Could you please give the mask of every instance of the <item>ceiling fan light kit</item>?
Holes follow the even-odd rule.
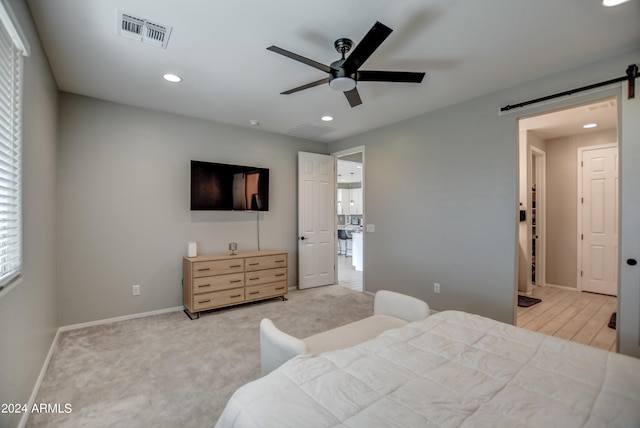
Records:
[[[340,38],[335,41],[334,46],[337,52],[341,54],[341,59],[328,66],[275,46],[266,48],[271,51],[308,65],[329,74],[327,78],[321,79],[280,93],[287,95],[306,89],[328,83],[332,89],[343,92],[352,108],[362,104],[357,88],[357,81],[394,82],[421,83],[426,73],[395,71],[360,71],[359,69],[389,35],[393,30],[377,21],[346,59],[344,55],[352,49],[353,41],[347,38]]]
[[[353,90],[356,86],[356,81],[350,77],[337,77],[329,80],[329,86],[334,90],[343,92]]]

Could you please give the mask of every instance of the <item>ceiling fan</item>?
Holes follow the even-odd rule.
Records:
[[[377,21],[346,59],[345,54],[350,51],[353,45],[353,41],[347,38],[337,39],[334,44],[335,49],[341,54],[342,58],[334,62],[329,66],[323,64],[275,46],[271,46],[267,49],[330,74],[325,78],[297,87],[281,93],[286,95],[327,83],[333,89],[344,93],[351,107],[359,106],[362,102],[356,86],[359,81],[394,82],[421,83],[425,74],[417,72],[358,70],[376,49],[377,49],[393,30]]]

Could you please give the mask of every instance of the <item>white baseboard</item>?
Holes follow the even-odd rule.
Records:
[[[60,332],[60,329],[58,329],[51,344],[50,348],[46,357],[28,401],[27,405],[27,409],[32,409],[34,404],[41,385],[49,365],[50,361],[55,350],[56,349]],[[27,424],[30,411],[27,411],[23,413],[18,425],[18,428],[24,428]]]
[[[545,283],[541,286],[546,287],[562,289],[568,291],[573,291],[578,292],[582,290],[580,290],[574,287],[565,286],[561,285],[552,284],[548,283]]]
[[[169,308],[146,312],[111,318],[107,319],[99,320],[76,324],[60,327],[58,331],[61,332],[69,331],[88,327],[106,324],[133,319],[140,318],[162,314],[172,312],[181,311],[185,308],[182,306],[177,306]]]
[[[29,410],[33,407],[43,380],[45,376],[53,354],[58,344],[58,340],[61,332],[69,331],[98,325],[107,324],[115,322],[145,317],[184,310],[182,305],[174,307],[141,313],[112,318],[59,327],[52,342],[37,379],[31,394],[27,405]],[[24,428],[27,424],[30,412],[24,412],[19,422],[18,428]]]

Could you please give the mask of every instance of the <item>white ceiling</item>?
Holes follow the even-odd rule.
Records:
[[[618,117],[616,98],[612,98],[553,112],[530,117],[520,120],[519,125],[522,130],[531,130],[542,139],[547,140],[569,136],[601,131],[602,130],[617,129]],[[583,128],[584,124],[596,124],[596,128]]]
[[[614,8],[601,7],[601,0],[404,0],[398,3],[385,0],[328,0],[313,2],[294,0],[183,1],[130,0],[27,0],[60,90],[121,103],[247,127],[250,120],[259,120],[261,130],[330,142],[561,71],[567,70],[640,47],[640,0],[634,0]],[[322,85],[290,95],[279,95],[282,91],[326,77],[325,73],[265,49],[272,44],[327,65],[340,58],[332,46],[336,38],[349,37],[357,44],[377,20],[395,30],[360,69],[366,70],[426,71],[423,84],[362,82],[357,86],[364,104],[351,109],[343,94]],[[174,28],[166,49],[154,47],[116,35],[118,9]],[[181,84],[169,84],[160,77],[166,72],[174,72],[185,78]],[[334,122],[323,123],[320,118],[327,113],[335,117]],[[595,82],[576,82],[578,87]]]
[[[337,164],[337,179],[339,183],[357,183],[362,181],[362,164],[359,162],[347,161],[338,159]]]

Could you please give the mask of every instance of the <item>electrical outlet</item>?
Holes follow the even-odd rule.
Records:
[[[436,293],[440,293],[440,284],[438,283],[434,283],[434,292]]]
[[[135,297],[136,296],[140,295],[140,285],[133,285],[132,288],[132,293]]]

